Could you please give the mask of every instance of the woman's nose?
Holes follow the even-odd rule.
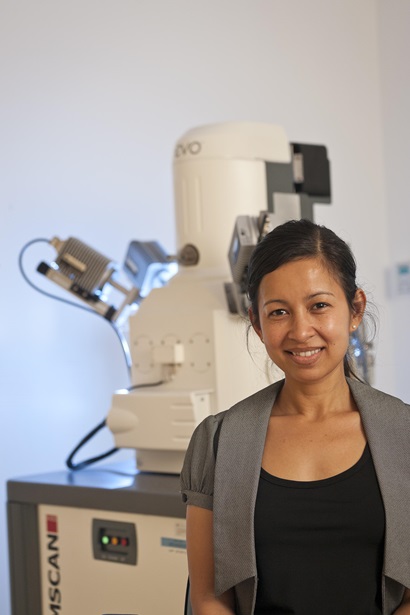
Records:
[[[302,314],[297,314],[293,315],[291,323],[291,327],[289,333],[289,337],[295,341],[303,342],[310,338],[314,333],[310,317],[306,312]]]

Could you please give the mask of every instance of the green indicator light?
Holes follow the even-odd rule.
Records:
[[[102,544],[106,545],[109,544],[110,540],[108,536],[103,536],[101,539]]]

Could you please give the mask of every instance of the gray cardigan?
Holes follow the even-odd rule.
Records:
[[[219,595],[231,588],[235,589],[238,615],[251,615],[254,609],[257,581],[256,559],[254,544],[254,510],[266,433],[273,403],[282,385],[282,381],[269,386],[235,405],[227,411],[207,417],[195,430],[188,448],[181,476],[181,489],[185,503],[213,510],[214,522],[215,594]],[[391,615],[400,603],[405,587],[410,588],[410,406],[395,398],[354,380],[346,379],[360,413],[373,459],[385,508],[386,526],[382,587],[383,615]],[[216,462],[214,436],[221,422]]]

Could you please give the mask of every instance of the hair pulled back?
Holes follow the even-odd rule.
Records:
[[[258,305],[259,287],[264,276],[269,273],[290,262],[308,258],[319,258],[330,273],[334,275],[342,287],[349,307],[354,311],[354,299],[358,288],[356,282],[356,264],[355,259],[348,245],[331,230],[326,227],[314,223],[306,219],[289,221],[275,228],[264,237],[257,245],[252,254],[248,265],[247,282],[247,294],[254,317],[258,322]],[[345,375],[354,375],[346,356],[345,361]]]

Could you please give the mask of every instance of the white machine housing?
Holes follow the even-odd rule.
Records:
[[[228,408],[236,402],[275,380],[279,375],[272,372],[260,343],[253,332],[249,332],[250,354],[247,350],[248,324],[241,315],[229,313],[224,287],[231,279],[228,260],[228,249],[236,218],[242,215],[258,216],[261,211],[270,210],[274,226],[307,215],[302,211],[306,204],[294,189],[295,161],[290,144],[282,127],[268,124],[248,123],[227,123],[196,128],[183,135],[176,145],[174,163],[175,214],[179,271],[165,287],[153,289],[130,319],[130,348],[132,359],[132,389],[117,391],[113,396],[107,424],[114,436],[116,446],[136,449],[137,468],[144,471],[179,473],[188,443],[195,427],[206,416]],[[277,179],[277,186],[272,186],[272,168]]]

